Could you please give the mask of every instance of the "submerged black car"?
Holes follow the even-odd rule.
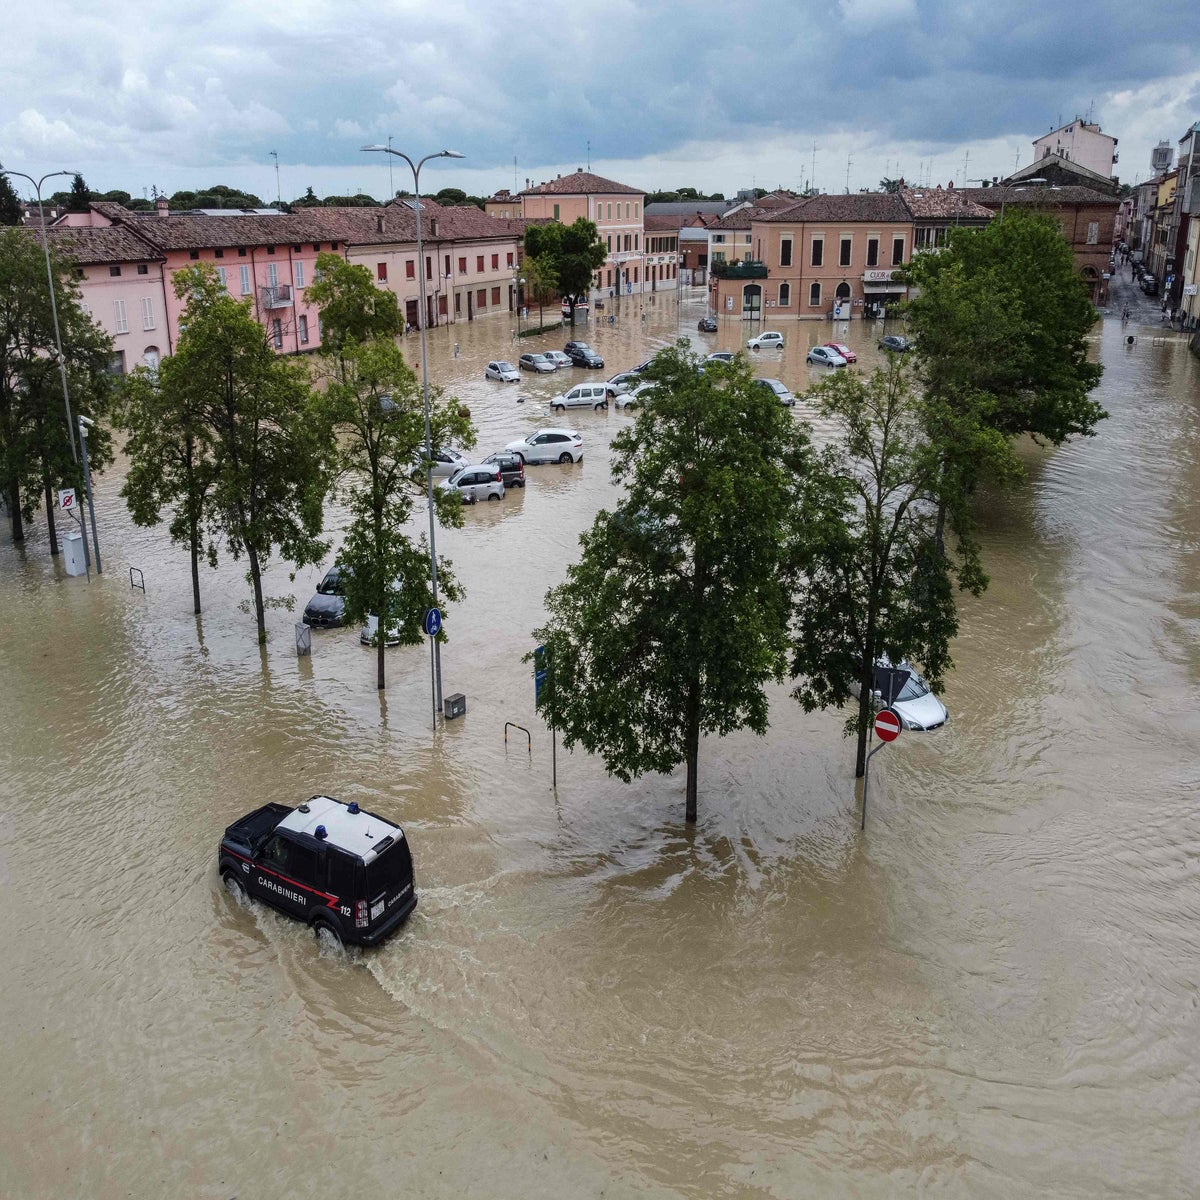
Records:
[[[272,802],[250,813],[228,827],[219,845],[218,870],[229,892],[258,899],[343,943],[374,945],[395,931],[417,906],[412,857],[401,827],[365,810],[320,794],[295,808]]]
[[[342,626],[344,615],[344,588],[342,576],[343,569],[335,563],[318,584],[316,593],[305,606],[303,619],[306,624],[319,628],[333,628]]]
[[[701,317],[697,326],[699,332],[717,332],[719,328],[717,319],[712,315]]]

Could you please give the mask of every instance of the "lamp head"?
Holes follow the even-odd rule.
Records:
[[[360,151],[365,152],[388,152],[388,147],[376,144],[377,145],[368,145],[360,147]]]
[[[465,156],[461,153],[453,150],[445,149],[439,153],[439,157],[444,157],[456,159],[463,159]]]

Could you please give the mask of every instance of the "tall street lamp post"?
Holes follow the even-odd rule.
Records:
[[[98,540],[94,506],[93,492],[87,452],[87,444],[88,430],[93,426],[93,421],[81,413],[78,418],[79,424],[79,442],[83,460],[85,484],[91,528],[96,571],[98,575],[102,573],[102,568]],[[86,534],[84,539],[86,551]]]
[[[0,174],[18,177],[28,180],[33,186],[37,195],[48,283],[51,301],[55,338],[60,370],[61,383],[66,414],[68,434],[73,460],[78,464],[79,456],[77,451],[69,397],[67,377],[62,349],[54,283],[50,260],[44,208],[41,195],[41,186],[47,179],[58,176],[71,176],[73,172],[64,170],[49,173],[38,180],[21,172],[4,169]]]
[[[407,154],[393,148],[389,145],[367,145],[361,148],[363,152],[380,152],[403,159],[413,171],[420,311],[419,316],[427,473],[427,496],[433,606],[439,608],[434,511],[429,387],[426,338],[427,311],[425,281],[426,276],[422,244],[422,223],[419,182],[420,169],[428,160],[436,158],[464,158],[461,153],[447,149],[427,155],[415,163]],[[443,707],[440,649],[434,636],[433,645],[435,660],[434,702],[435,712],[441,712]]]
[[[519,271],[514,271],[514,296],[517,320],[518,353],[520,344],[521,332],[522,306],[522,289],[525,283],[525,279],[519,275]]]

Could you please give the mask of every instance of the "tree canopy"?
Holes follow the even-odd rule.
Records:
[[[22,224],[23,215],[21,203],[10,179],[7,175],[0,174],[0,226],[18,226]]]
[[[596,223],[580,217],[568,227],[555,220],[544,225],[531,225],[526,228],[524,241],[526,255],[547,261],[570,310],[570,320],[573,325],[576,304],[587,297],[593,284],[594,273],[607,259],[606,247],[599,237]]]
[[[683,341],[657,355],[647,375],[656,385],[632,426],[613,439],[613,478],[626,492],[613,511],[599,513],[565,582],[547,595],[548,620],[533,636],[546,647],[550,672],[538,708],[570,744],[601,755],[608,770],[625,781],[649,771],[666,772],[686,764],[686,820],[697,817],[698,757],[700,734],[724,734],[746,726],[761,734],[768,724],[768,702],[763,686],[786,671],[790,603],[782,570],[785,526],[796,481],[805,476],[810,452],[804,432],[770,390],[756,384],[745,360],[703,366]]]
[[[322,344],[335,352],[348,345],[393,337],[404,328],[395,292],[377,287],[369,269],[361,265],[348,263],[340,255],[327,251],[317,255],[316,276],[306,291],[306,299],[320,308],[322,321]]]

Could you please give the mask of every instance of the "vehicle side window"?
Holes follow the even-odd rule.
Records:
[[[265,844],[260,857],[265,864],[280,870],[287,870],[289,863],[289,843],[282,835],[274,834]]]
[[[533,440],[531,444],[536,445],[544,444],[549,440],[547,435],[538,435]]]
[[[559,434],[549,435],[548,441],[556,443],[563,442],[569,440],[563,435]]]
[[[288,847],[288,873],[301,882],[314,882],[318,877],[318,851],[313,847],[290,843]]]
[[[355,875],[356,860],[338,850],[330,849],[327,855],[327,890],[340,898],[353,898],[356,892]]]

